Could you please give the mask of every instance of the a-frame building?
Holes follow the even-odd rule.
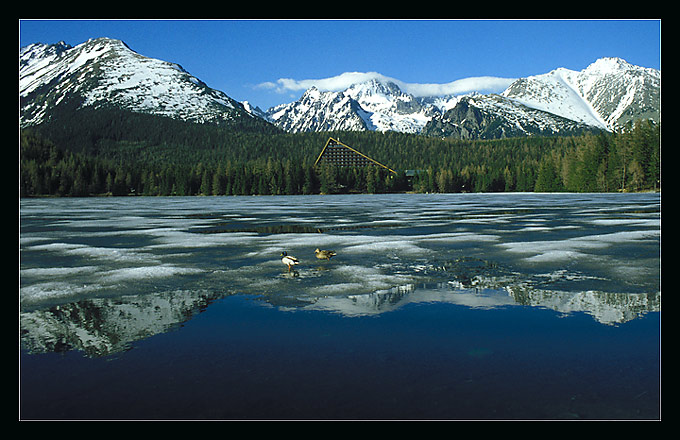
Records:
[[[395,171],[349,146],[333,138],[329,138],[318,157],[314,165],[322,163],[328,163],[336,166],[345,167],[352,167],[379,166],[389,171],[394,174],[398,174]]]

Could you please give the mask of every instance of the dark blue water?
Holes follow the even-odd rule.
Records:
[[[21,298],[20,413],[21,419],[658,419],[660,415],[660,195],[528,195],[502,195],[192,198],[28,200],[21,204]],[[303,262],[290,274],[279,260],[283,248]],[[314,247],[333,248],[339,255],[330,261],[316,261]]]

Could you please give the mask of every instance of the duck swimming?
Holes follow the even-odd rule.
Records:
[[[283,257],[281,261],[288,266],[288,271],[290,272],[292,267],[299,264],[299,260],[295,257],[287,255],[287,252],[283,251],[281,255]]]
[[[337,255],[336,252],[329,250],[321,250],[317,249],[315,249],[315,254],[318,259],[323,259],[330,260],[330,258]]]

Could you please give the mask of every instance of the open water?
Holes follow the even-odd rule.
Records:
[[[478,420],[501,419],[659,419],[661,325],[660,194],[397,194],[367,195],[245,197],[26,199],[20,201],[20,419],[163,419],[355,419]],[[280,257],[282,250],[302,260],[290,273]],[[315,259],[314,248],[333,249],[338,254],[329,261]]]

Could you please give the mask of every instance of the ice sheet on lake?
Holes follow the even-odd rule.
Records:
[[[29,247],[33,251],[44,251],[60,253],[64,255],[69,255],[92,259],[127,262],[158,262],[159,260],[144,250],[129,249],[125,248],[99,247],[88,246],[83,244],[63,243],[55,243],[36,245]]]
[[[631,243],[636,241],[649,240],[658,240],[660,235],[660,230],[641,230],[639,231],[625,231],[568,238],[559,240],[526,241],[501,243],[500,246],[510,252],[518,254],[530,255],[525,257],[529,261],[548,261],[573,258],[587,256],[587,251],[592,250],[605,248],[617,243]]]
[[[592,314],[599,322],[621,322],[660,308],[660,198],[658,194],[569,195],[505,194],[396,195],[344,196],[147,198],[139,197],[90,199],[30,199],[21,201],[20,266],[20,301],[27,314],[83,301],[102,300],[105,308],[109,298],[208,292],[212,298],[243,293],[283,308],[321,310],[352,316],[382,313],[416,302],[443,302],[479,308],[517,306],[547,307],[565,313],[580,311]],[[280,260],[282,250],[302,260],[290,273]],[[333,249],[339,254],[328,262],[315,259],[314,248]]]
[[[177,267],[170,265],[161,265],[157,266],[149,266],[129,268],[119,269],[103,272],[101,274],[102,279],[105,281],[128,281],[141,279],[142,280],[146,280],[156,278],[162,278],[188,274],[194,274],[202,272],[202,269]]]

